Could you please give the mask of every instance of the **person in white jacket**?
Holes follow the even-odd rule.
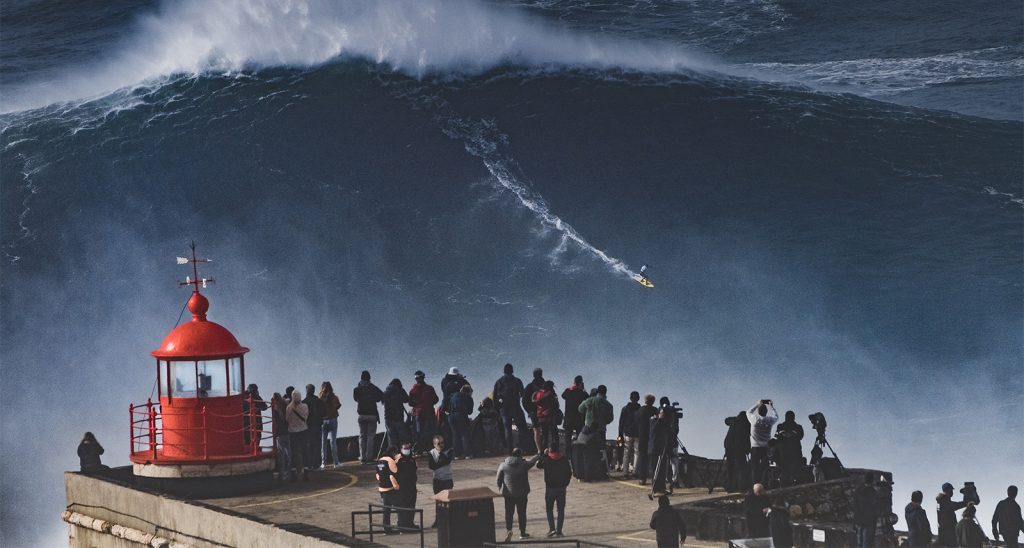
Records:
[[[754,483],[767,483],[766,475],[768,468],[768,446],[772,433],[772,429],[779,417],[772,400],[758,400],[746,413],[751,426],[750,432],[751,442],[751,457],[750,464]]]
[[[300,472],[304,481],[308,481],[308,472],[305,467],[306,457],[307,429],[308,431],[307,420],[310,412],[307,404],[303,403],[300,391],[292,391],[292,400],[286,409],[286,420],[288,427],[291,448],[292,462],[295,472],[291,479],[295,481]]]

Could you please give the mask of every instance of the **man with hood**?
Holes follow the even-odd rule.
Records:
[[[512,364],[506,363],[503,370],[503,374],[496,382],[493,388],[493,396],[495,404],[500,413],[505,431],[506,443],[506,450],[511,453],[514,448],[519,448],[512,430],[514,424],[521,436],[526,430],[524,410],[521,406],[524,389],[522,381],[513,375],[514,369]]]
[[[682,517],[671,505],[668,495],[663,495],[658,498],[659,508],[651,515],[650,528],[656,531],[657,548],[677,547],[685,542],[687,534],[685,522]]]
[[[943,546],[956,546],[957,542],[956,535],[956,530],[957,520],[956,511],[965,508],[969,502],[964,500],[958,501],[953,501],[954,488],[951,483],[946,482],[942,486],[942,492],[936,496],[937,508],[938,532],[938,543]]]
[[[544,469],[545,487],[545,501],[547,517],[549,528],[548,538],[558,538],[563,536],[563,528],[567,486],[571,483],[572,474],[569,460],[559,453],[558,439],[552,441],[550,447],[544,451],[544,458],[538,462],[538,468]],[[554,515],[557,508],[557,523]]]
[[[384,416],[388,445],[398,447],[407,441],[411,441],[405,422],[406,409],[405,404],[409,402],[409,397],[399,378],[393,378],[382,394],[382,401],[384,408]]]
[[[908,532],[907,546],[911,548],[924,547],[930,545],[932,541],[932,532],[930,528],[930,523],[925,511],[922,506],[923,494],[921,491],[914,491],[911,496],[911,501],[905,508],[905,521],[907,526]]]
[[[369,464],[374,462],[375,455],[373,450],[377,424],[380,422],[377,403],[382,400],[383,394],[379,388],[371,382],[370,372],[363,370],[361,374],[361,381],[353,388],[353,398],[357,405],[357,410],[359,430],[359,441],[360,459],[363,464]]]
[[[799,470],[803,463],[802,447],[801,443],[804,433],[802,426],[795,421],[795,413],[791,410],[785,412],[785,421],[776,425],[776,449],[778,457],[778,463],[780,470],[780,478],[781,486],[786,487],[796,484],[799,479]]]
[[[544,456],[539,453],[529,460],[523,460],[521,448],[514,448],[511,455],[499,465],[496,477],[497,486],[505,501],[505,519],[507,532],[505,542],[511,542],[513,534],[513,515],[518,513],[518,522],[521,540],[531,537],[526,531],[526,509],[528,497],[530,490],[528,471]]]
[[[583,426],[583,418],[578,410],[579,406],[588,396],[585,390],[583,378],[581,375],[577,375],[574,379],[573,385],[565,389],[561,396],[565,403],[564,419],[563,428],[565,432],[567,445],[571,449],[574,436],[580,433]]]
[[[619,467],[619,471],[624,471],[624,477],[628,479],[635,468],[634,459],[639,457],[638,442],[638,430],[637,417],[641,407],[639,403],[640,394],[636,391],[630,393],[629,402],[621,410],[619,416],[618,439],[623,445],[623,465]]]
[[[536,405],[534,398],[534,394],[538,391],[543,389],[545,381],[542,368],[535,368],[533,371],[533,380],[525,386],[524,390],[522,404],[530,419],[532,427],[534,441],[538,454],[542,453],[543,449],[547,445],[542,445],[542,429],[538,421]]]
[[[751,426],[751,461],[752,482],[763,482],[769,466],[768,457],[768,448],[772,433],[772,428],[778,420],[778,414],[773,405],[772,400],[758,400],[746,413]],[[769,407],[771,412],[769,417]]]
[[[751,445],[750,430],[750,424],[745,411],[740,411],[737,415],[726,420],[728,431],[724,441],[725,457],[727,469],[726,488],[728,492],[744,492],[749,489],[750,481],[750,470],[748,460]]]
[[[436,419],[434,405],[438,403],[439,399],[434,388],[425,382],[425,374],[421,371],[416,371],[414,375],[415,383],[409,392],[409,400],[416,429],[416,438],[414,449],[419,452],[426,451],[431,445],[431,441],[435,431]]]

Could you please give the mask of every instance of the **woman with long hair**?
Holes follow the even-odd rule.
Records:
[[[333,459],[333,467],[337,468],[340,465],[339,460],[337,446],[337,431],[339,412],[341,405],[340,400],[334,392],[332,385],[329,381],[325,381],[321,384],[319,397],[324,405],[325,413],[322,424],[322,463],[325,469],[328,465],[328,450],[330,450],[330,454]]]
[[[276,435],[276,441],[277,457],[276,462],[278,475],[278,479],[283,480],[287,478],[291,465],[290,440],[286,418],[286,414],[287,402],[279,392],[275,392],[272,397],[271,402],[271,407]]]
[[[86,432],[78,447],[77,452],[80,459],[80,467],[82,472],[88,474],[101,472],[109,469],[109,467],[102,464],[100,455],[104,454],[104,449],[99,443],[92,432]]]

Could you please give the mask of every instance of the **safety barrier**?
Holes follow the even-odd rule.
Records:
[[[368,535],[370,543],[374,542],[374,535],[394,533],[419,532],[421,548],[425,545],[425,533],[423,525],[423,509],[381,505],[370,503],[367,511],[351,511],[351,524],[352,536]],[[385,527],[383,523],[374,523],[374,515],[394,514],[393,518],[397,520],[397,514],[402,511],[415,513],[418,519],[418,524],[411,527],[403,527],[395,525]],[[356,530],[356,516],[364,516],[368,516],[369,530]]]
[[[178,453],[192,454],[203,460],[212,459],[226,459],[275,455],[276,426],[270,411],[265,413],[259,409],[268,402],[249,397],[242,402],[247,403],[248,411],[240,407],[238,413],[226,414],[208,410],[206,406],[190,409],[163,410],[160,404],[147,400],[146,404],[129,406],[130,424],[130,457],[134,460],[144,459],[152,463],[179,461],[184,459],[166,455],[164,450],[171,447]],[[243,440],[241,450],[235,453],[210,452],[210,438],[239,434]],[[175,417],[174,423],[187,424],[197,423],[201,426],[165,427],[165,417]],[[242,424],[242,428],[224,429],[215,426],[210,422],[220,424],[227,422],[238,422]],[[164,441],[169,437],[177,440],[196,439],[190,442],[179,441],[173,442]],[[201,437],[188,433],[202,431]]]

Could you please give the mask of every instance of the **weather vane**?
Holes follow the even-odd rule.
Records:
[[[200,286],[205,289],[208,283],[213,283],[216,281],[212,278],[199,278],[197,268],[197,263],[208,263],[213,261],[211,259],[203,258],[197,258],[195,249],[196,247],[194,239],[190,245],[192,254],[191,258],[177,256],[177,264],[182,265],[191,263],[193,268],[193,277],[186,276],[185,282],[179,282],[180,286],[190,285],[194,286],[194,291],[198,294]]]

